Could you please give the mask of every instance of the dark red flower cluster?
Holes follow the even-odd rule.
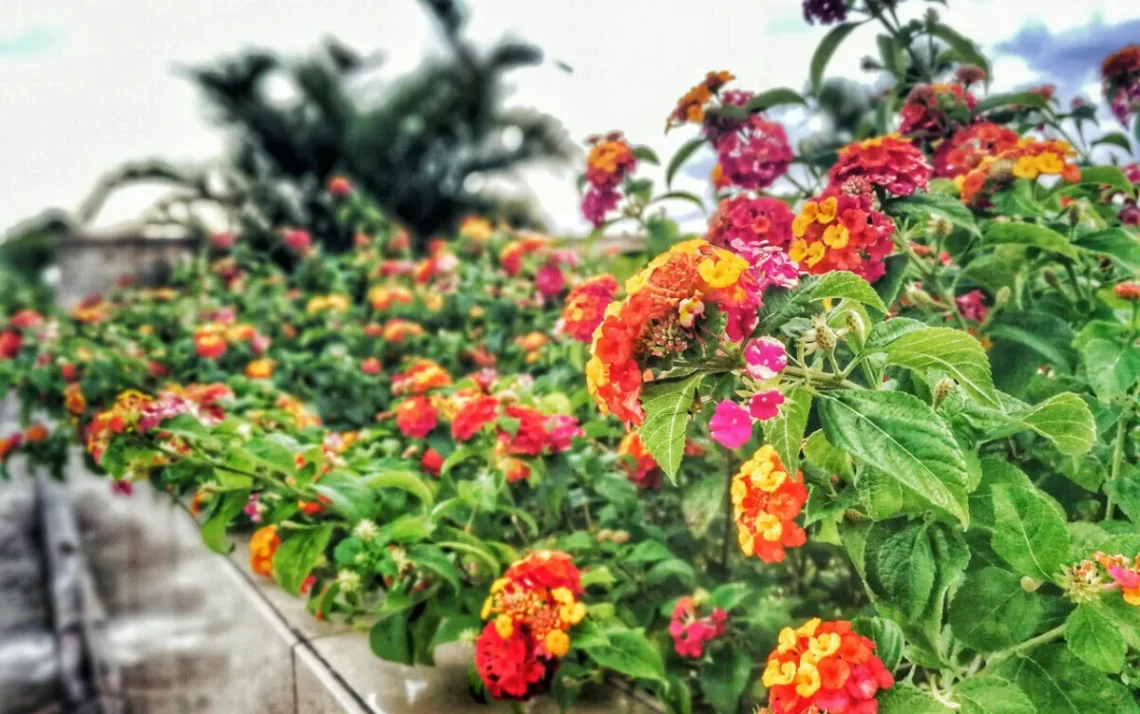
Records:
[[[977,99],[961,83],[943,84],[919,85],[910,92],[901,110],[902,124],[899,130],[901,134],[926,142],[930,142],[950,136],[956,129],[969,123],[970,113],[978,104]]]
[[[711,113],[706,118],[703,130],[718,155],[719,181],[749,190],[765,189],[787,172],[794,155],[782,125],[767,120],[757,113],[741,119]],[[722,101],[725,106],[744,107],[752,99],[753,93],[745,91],[724,92]]]
[[[806,22],[813,25],[817,21],[824,25],[846,21],[848,10],[847,0],[803,0],[803,14]]]
[[[1112,112],[1121,123],[1127,126],[1132,116],[1140,111],[1140,45],[1132,45],[1109,55],[1102,64],[1103,95],[1109,99]]]
[[[926,190],[932,170],[921,151],[910,142],[895,136],[882,136],[851,144],[840,150],[838,161],[830,170],[829,177],[832,185],[842,187],[854,180],[857,185],[864,181],[882,188],[890,194],[898,196],[909,196],[919,189]]]

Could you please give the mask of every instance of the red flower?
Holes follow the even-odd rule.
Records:
[[[976,289],[955,298],[955,302],[960,312],[965,319],[980,323],[984,321],[989,310],[984,303],[985,297],[983,292]]]
[[[445,459],[439,452],[434,449],[429,447],[423,453],[420,464],[423,471],[433,476],[439,477]]]
[[[223,336],[215,332],[209,331],[196,334],[194,338],[195,344],[195,349],[198,356],[204,359],[217,359],[224,355],[227,350],[227,344]]]
[[[312,245],[312,236],[306,231],[298,229],[293,229],[286,232],[284,238],[284,243],[287,248],[294,253],[302,256],[308,253]]]
[[[865,195],[851,196],[831,188],[819,197],[806,202],[793,223],[794,240],[788,253],[807,273],[821,274],[835,270],[852,271],[870,281],[877,280],[884,273],[883,259],[891,253],[894,247],[892,236],[896,227],[889,217],[873,209],[872,197]]]
[[[498,401],[494,396],[480,395],[465,401],[457,411],[451,426],[451,434],[454,439],[461,442],[469,440],[473,436],[487,424],[492,422],[496,419],[498,410]]]
[[[0,358],[5,359],[10,359],[15,357],[19,352],[22,346],[23,339],[21,333],[12,329],[0,331]]]
[[[903,121],[899,130],[901,134],[909,136],[928,142],[949,136],[958,127],[968,122],[970,118],[970,113],[977,105],[977,99],[968,92],[962,84],[948,84],[920,85],[911,90],[901,111]]]
[[[838,162],[830,169],[829,176],[832,186],[841,186],[854,179],[867,180],[871,185],[881,187],[889,193],[898,196],[909,196],[917,189],[926,190],[932,170],[921,151],[909,142],[892,136],[883,136],[848,145],[840,150]]]
[[[329,181],[328,190],[331,196],[338,198],[342,198],[347,196],[353,192],[353,186],[345,176],[333,176]]]
[[[553,297],[557,295],[564,289],[566,281],[565,276],[560,267],[554,262],[549,262],[537,271],[535,278],[535,286],[537,291],[542,295],[546,297]]]
[[[547,673],[546,665],[534,655],[534,646],[528,633],[522,628],[516,626],[508,637],[502,637],[496,629],[495,622],[486,625],[476,644],[475,665],[480,677],[490,694],[497,698],[524,699],[540,691],[539,683],[543,681]]]
[[[376,375],[380,373],[381,369],[381,362],[375,357],[368,357],[361,361],[360,368],[361,372],[367,375]]]
[[[806,541],[806,533],[795,521],[808,497],[801,473],[789,474],[771,445],[763,445],[741,468],[733,478],[730,495],[733,505],[739,545],[746,556],[754,555],[767,563],[784,562],[785,548],[802,546]]]
[[[439,413],[426,396],[415,396],[404,400],[395,408],[397,425],[404,436],[410,438],[425,438],[435,427],[438,422]]]
[[[699,658],[703,657],[703,650],[705,643],[724,634],[726,627],[727,614],[722,608],[713,608],[711,615],[698,618],[696,614],[698,607],[692,597],[685,596],[679,599],[673,611],[669,631],[673,638],[675,651],[682,657]]]

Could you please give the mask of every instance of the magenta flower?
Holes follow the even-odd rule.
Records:
[[[284,238],[284,243],[288,249],[295,253],[300,254],[307,253],[312,244],[312,236],[306,231],[297,229],[287,231]]]
[[[554,297],[560,293],[565,287],[566,280],[563,272],[555,262],[549,262],[537,271],[535,279],[535,286],[539,293],[546,297]]]
[[[744,350],[744,356],[748,373],[757,379],[765,380],[773,378],[787,366],[787,356],[785,347],[782,342],[773,337],[765,336],[751,341]]]
[[[963,317],[969,320],[980,323],[984,321],[988,313],[988,309],[984,302],[985,295],[979,290],[976,289],[955,298],[955,302]]]
[[[757,393],[753,396],[749,405],[749,412],[752,417],[761,421],[766,421],[779,415],[779,407],[784,403],[785,399],[783,393],[778,390],[768,390]]]
[[[584,215],[595,227],[599,227],[605,222],[607,214],[616,208],[621,198],[621,194],[617,190],[590,188],[584,196],[581,207]]]
[[[713,439],[725,447],[734,449],[742,447],[752,438],[752,421],[747,411],[730,400],[723,400],[717,406],[714,414],[709,423]]]
[[[682,657],[699,658],[703,657],[703,648],[705,643],[723,635],[726,629],[727,612],[720,608],[714,608],[711,615],[698,618],[696,605],[693,598],[687,596],[679,599],[673,611],[669,631],[674,641],[675,652]]]

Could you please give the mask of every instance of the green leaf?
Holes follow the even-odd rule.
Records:
[[[408,550],[408,556],[412,563],[419,567],[432,571],[453,587],[457,591],[459,591],[462,574],[458,567],[438,548],[434,546],[414,546]]]
[[[879,49],[881,59],[884,67],[893,74],[897,78],[902,79],[904,76],[906,65],[905,57],[902,49],[892,36],[887,34],[881,34],[876,37],[876,42]]]
[[[212,551],[222,554],[229,554],[233,549],[233,544],[229,543],[226,537],[226,530],[232,522],[242,511],[249,501],[249,491],[230,491],[219,496],[219,502],[208,519],[200,528],[203,541]]]
[[[906,280],[907,271],[909,264],[909,256],[902,254],[888,257],[884,260],[885,266],[885,273],[873,285],[874,289],[884,304],[890,305],[895,302],[902,287]]]
[[[433,651],[436,647],[461,640],[468,633],[478,634],[484,627],[481,619],[473,615],[452,615],[444,618],[436,629],[429,646]]]
[[[985,55],[980,52],[974,42],[966,38],[950,27],[940,23],[933,23],[927,27],[930,34],[946,43],[958,54],[963,62],[976,65],[985,71],[987,78],[992,76],[990,65]]]
[[[695,588],[697,580],[696,570],[687,561],[675,558],[658,562],[650,568],[645,577],[647,584],[662,584],[670,578],[675,578],[682,584],[689,588]]]
[[[665,179],[667,188],[671,188],[671,184],[674,177],[677,172],[686,161],[699,149],[707,142],[704,138],[699,138],[690,140],[681,146],[668,163],[665,174]]]
[[[751,113],[762,112],[776,106],[791,104],[806,105],[806,100],[798,93],[788,88],[776,88],[759,93],[751,98],[744,108]]]
[[[1040,225],[1025,223],[993,223],[986,229],[984,241],[989,245],[1021,245],[1034,247],[1056,253],[1075,260],[1079,257],[1078,251],[1071,245],[1066,237],[1057,232]]]
[[[663,684],[666,682],[664,664],[659,651],[640,631],[620,629],[606,631],[607,641],[603,644],[585,650],[590,658],[600,666],[633,678],[655,681]]]
[[[956,638],[979,653],[994,652],[1018,644],[1032,636],[1041,620],[1042,609],[1040,596],[1028,593],[1023,589],[1018,576],[996,567],[990,566],[968,574],[965,581],[955,594],[949,610],[949,623]]]
[[[884,313],[888,311],[882,300],[867,281],[852,273],[844,271],[831,271],[822,276],[811,291],[811,300],[816,301],[831,298],[845,298],[860,302]]]
[[[1120,132],[1108,132],[1091,142],[1092,146],[1109,145],[1119,147],[1131,155],[1131,144],[1128,136]]]
[[[582,572],[581,579],[581,584],[583,588],[588,588],[595,585],[607,588],[617,582],[616,578],[606,565],[600,565],[588,569]]]
[[[1124,395],[1140,380],[1140,350],[1126,349],[1116,342],[1095,337],[1087,343],[1082,351],[1082,357],[1090,384],[1099,399],[1107,401]]]
[[[729,613],[755,595],[754,587],[745,583],[726,583],[713,590],[709,598],[709,604],[713,607],[718,607]]]
[[[709,475],[704,477],[692,480],[686,485],[681,505],[684,522],[694,537],[701,538],[706,534],[711,524],[723,512],[725,492],[728,487],[728,475],[715,476]]]
[[[883,472],[935,508],[951,515],[966,525],[970,519],[965,505],[968,476],[965,462],[959,447],[949,429],[927,405],[907,393],[882,391],[835,391],[822,396],[818,402],[825,435],[830,443]]]
[[[657,155],[651,147],[640,145],[633,148],[633,156],[640,161],[654,165],[659,165],[660,161]]]
[[[373,653],[381,659],[408,665],[413,664],[413,646],[411,634],[409,627],[409,613],[406,609],[388,615],[382,618],[373,625],[369,632],[369,644]]]
[[[1020,574],[1047,581],[1051,580],[1066,563],[1069,551],[1070,539],[1064,520],[1042,494],[1035,489],[1022,489],[1006,484],[998,484],[992,490],[995,523],[992,545],[995,551]]]
[[[992,95],[980,101],[973,111],[973,115],[977,116],[993,109],[1000,108],[1026,108],[1042,110],[1048,108],[1048,102],[1040,95],[1030,91],[1005,93]]]
[[[334,528],[329,525],[298,531],[287,537],[278,548],[273,557],[273,574],[280,587],[294,595],[299,594],[301,586],[325,551]]]
[[[875,653],[880,659],[888,671],[894,671],[899,665],[902,658],[905,641],[903,632],[897,623],[881,617],[858,617],[851,621],[854,630],[859,634],[872,640],[875,644]]]
[[[626,562],[635,563],[653,563],[664,560],[676,558],[669,548],[659,541],[653,540],[647,540],[639,543],[632,549],[625,559]]]
[[[1086,184],[1095,184],[1101,186],[1106,186],[1119,189],[1130,195],[1133,193],[1134,189],[1131,181],[1126,177],[1121,169],[1114,166],[1102,165],[1082,168],[1080,182]]]
[[[1031,430],[1050,441],[1060,453],[1070,456],[1081,456],[1088,452],[1096,442],[1096,428],[1094,418],[1087,404],[1076,394],[1066,392],[1055,396],[1024,411],[1010,413],[1005,419],[1011,424]]]
[[[890,345],[905,334],[916,331],[930,329],[923,323],[912,319],[898,317],[876,324],[871,329],[863,349],[864,354],[875,351],[880,351]]]
[[[1070,614],[1066,621],[1065,637],[1069,651],[1093,668],[1104,672],[1117,673],[1123,669],[1127,647],[1123,637],[1113,622],[1090,605],[1081,605]]]
[[[927,693],[907,683],[898,683],[889,689],[881,691],[877,696],[879,714],[953,714],[953,710],[935,700]]]
[[[275,441],[264,439],[258,439],[250,442],[241,451],[255,462],[279,472],[289,475],[293,475],[297,469],[293,454],[283,445]]]
[[[752,670],[752,659],[745,648],[732,647],[722,649],[708,662],[701,667],[700,674],[701,689],[707,702],[719,714],[737,714],[740,699],[750,681]]]
[[[418,498],[426,509],[430,510],[434,502],[433,491],[420,474],[412,471],[385,471],[365,477],[364,481],[369,487],[374,489],[391,488],[402,490]]]
[[[646,415],[640,431],[641,441],[671,481],[675,480],[682,459],[690,417],[689,412],[693,402],[695,391],[704,375],[699,373],[682,380],[652,383],[642,391],[642,406]]]
[[[829,62],[839,46],[861,23],[847,22],[836,26],[823,38],[813,54],[810,64],[810,81],[813,93],[818,94],[821,87],[824,73]]]
[[[609,639],[605,632],[596,624],[594,620],[589,618],[584,620],[574,628],[571,643],[572,647],[576,649],[583,650],[605,646],[609,645]]]
[[[764,293],[764,305],[760,308],[758,325],[753,334],[774,334],[787,322],[791,319],[800,316],[811,301],[811,291],[815,284],[816,280],[808,276],[799,283],[795,288],[789,289],[773,287]]]
[[[1052,365],[1066,372],[1070,372],[1076,357],[1071,345],[1074,338],[1074,332],[1066,321],[1055,315],[1040,312],[1004,310],[994,319],[987,334],[994,340],[1009,340],[1026,346],[1033,350]]]
[[[910,196],[894,199],[890,204],[892,215],[896,214],[924,222],[932,215],[938,215],[948,220],[951,224],[972,234],[979,234],[973,212],[956,197],[937,193],[916,193]]]
[[[1108,256],[1134,272],[1140,271],[1140,241],[1127,232],[1120,228],[1109,228],[1080,237],[1074,244],[1078,249],[1092,254]]]
[[[1120,476],[1105,483],[1103,487],[1105,492],[1135,524],[1140,524],[1140,475],[1133,473]]]
[[[873,524],[867,543],[868,547],[865,564],[868,584],[878,595],[900,609],[905,617],[911,620],[919,619],[929,603],[933,591],[937,567],[932,546],[928,536],[928,524],[919,521],[907,522],[893,520]]]
[[[801,443],[803,439],[811,409],[812,399],[811,393],[807,389],[796,388],[787,392],[785,401],[778,416],[763,423],[765,441],[773,446],[789,473],[794,474],[799,468]]]
[[[650,203],[657,203],[662,201],[674,199],[679,200],[683,200],[694,205],[703,212],[707,213],[706,207],[702,199],[696,195],[692,193],[684,191],[669,191],[654,198]]]
[[[198,418],[190,414],[179,414],[161,423],[160,430],[177,436],[187,437],[192,439],[208,437],[211,431],[201,423]]]
[[[933,371],[942,372],[955,380],[970,396],[983,405],[994,407],[1000,406],[994,390],[988,357],[978,340],[966,332],[950,328],[935,327],[906,333],[890,344],[887,349],[887,363],[926,373]]]
[[[1129,690],[1116,681],[1086,665],[1061,644],[1035,648],[1005,663],[996,674],[1002,678],[1012,682],[1031,700],[1040,714],[1135,714],[1139,710]]]
[[[961,682],[955,689],[955,699],[960,703],[959,714],[1037,714],[1037,710],[1033,703],[1016,685],[997,677],[984,676],[980,677],[970,677]]]

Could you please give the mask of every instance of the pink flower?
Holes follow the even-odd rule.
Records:
[[[566,280],[562,271],[555,262],[549,262],[537,271],[535,279],[535,286],[539,293],[546,297],[553,297],[557,295],[564,289]]]
[[[682,657],[699,658],[703,656],[703,648],[705,643],[724,634],[726,627],[727,613],[719,608],[714,608],[711,615],[699,618],[696,617],[696,605],[692,597],[685,596],[679,599],[673,611],[669,631],[674,641],[675,652]]]
[[[752,397],[749,407],[749,412],[752,417],[758,420],[765,421],[776,417],[779,413],[779,407],[784,403],[785,399],[784,395],[778,390],[767,390],[756,394]]]
[[[765,336],[751,341],[744,350],[744,356],[748,373],[757,379],[765,380],[773,378],[787,366],[787,358],[785,346],[776,338]]]
[[[256,523],[260,523],[262,519],[261,510],[261,505],[259,501],[260,493],[251,493],[247,505],[243,508],[243,512],[248,516],[251,522]]]
[[[133,493],[133,485],[131,481],[127,480],[116,480],[111,482],[111,491],[114,495],[121,496],[131,496]]]
[[[255,334],[250,343],[254,354],[259,355],[264,354],[271,344],[271,338],[260,334]]]
[[[547,430],[547,446],[551,453],[559,453],[569,450],[573,438],[580,437],[584,435],[576,417],[569,415],[555,415],[548,418],[546,426]]]
[[[956,304],[963,317],[969,320],[980,323],[984,321],[989,310],[984,303],[984,294],[979,290],[976,289],[955,298]]]
[[[605,222],[607,214],[616,208],[621,197],[620,193],[612,189],[599,189],[591,188],[583,197],[581,208],[584,215],[595,227],[599,227]]]
[[[210,235],[210,241],[213,246],[214,247],[220,250],[227,251],[233,248],[236,242],[236,235],[232,233],[215,233]]]
[[[713,439],[725,447],[734,449],[739,448],[748,442],[752,436],[752,421],[747,411],[730,400],[723,400],[717,406],[714,414],[709,423]]]
[[[756,264],[761,271],[761,289],[774,285],[785,288],[793,288],[799,284],[799,269],[796,263],[784,252],[780,250],[769,250],[757,258]]]
[[[1108,573],[1115,583],[1122,588],[1131,589],[1140,588],[1140,570],[1129,570],[1117,565],[1112,565],[1107,569]]]
[[[284,243],[288,249],[295,253],[302,255],[308,252],[312,244],[312,239],[310,234],[306,231],[298,229],[294,229],[286,232],[284,239]]]

